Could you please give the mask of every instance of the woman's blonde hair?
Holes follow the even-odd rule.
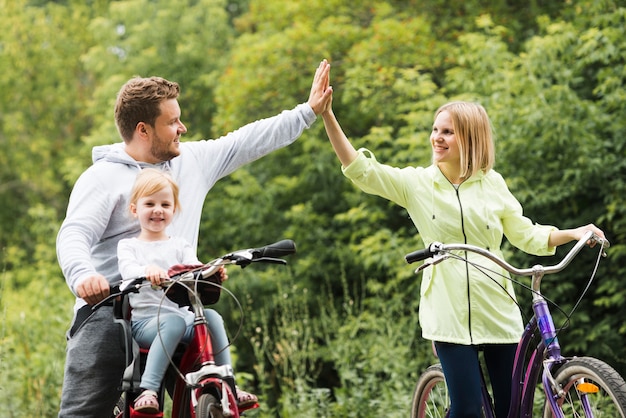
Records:
[[[456,101],[442,105],[435,113],[435,119],[442,111],[447,111],[451,118],[460,153],[461,177],[468,178],[480,171],[486,173],[493,168],[495,161],[495,147],[494,143],[491,123],[487,113],[483,106],[477,103],[471,102]]]
[[[152,168],[146,168],[141,170],[137,176],[131,192],[130,200],[130,204],[136,205],[139,199],[143,197],[152,195],[168,187],[170,187],[173,193],[174,199],[174,211],[180,210],[179,193],[179,187],[170,175],[160,170]]]

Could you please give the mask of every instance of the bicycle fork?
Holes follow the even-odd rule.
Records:
[[[185,378],[187,385],[193,388],[191,391],[191,398],[194,409],[197,405],[199,396],[203,393],[205,388],[209,387],[213,387],[219,392],[224,416],[234,416],[234,411],[232,408],[237,406],[233,402],[234,397],[228,394],[235,391],[233,378],[234,374],[231,365],[224,365],[218,366],[212,363],[202,366],[199,370],[185,374]],[[230,387],[230,392],[226,387]]]
[[[191,345],[186,352],[181,361],[181,370],[192,370],[184,375],[184,385],[190,392],[191,410],[194,417],[201,395],[211,390],[220,402],[223,416],[228,417],[234,417],[239,416],[235,396],[234,371],[231,365],[226,364],[218,366],[214,361],[212,344],[207,326],[207,322],[203,311],[200,307],[194,306],[195,315],[194,334]]]

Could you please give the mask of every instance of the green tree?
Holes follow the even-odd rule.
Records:
[[[608,4],[591,6],[593,19],[588,19],[589,8],[577,9],[578,16],[570,22],[539,19],[540,34],[527,41],[520,55],[512,56],[499,38],[507,33],[487,19],[482,19],[486,34],[467,34],[461,37],[457,56],[459,64],[449,71],[446,87],[452,94],[477,98],[485,103],[493,119],[497,135],[499,158],[498,169],[503,172],[531,218],[538,222],[568,228],[592,222],[601,226],[614,243],[609,255],[614,262],[621,259],[623,251],[619,237],[623,234],[621,226],[609,221],[618,206],[615,197],[616,179],[622,175],[621,163],[614,160],[615,150],[624,147],[623,124],[618,116],[623,109],[614,107],[616,90],[605,87],[607,82],[612,84],[624,77],[614,68],[621,68],[623,43],[617,41],[623,32],[615,29],[615,22],[624,19],[624,11]],[[564,334],[563,341],[569,349],[606,359],[621,370],[625,367],[623,353],[612,348],[620,345],[626,332],[617,314],[626,294],[618,289],[622,272],[618,263],[605,264],[600,271],[597,286],[592,286],[572,320],[575,330]],[[591,251],[579,260],[551,286],[549,295],[569,313],[586,286],[592,267]],[[519,255],[514,259],[526,265],[532,265],[531,257]],[[490,61],[481,59],[479,51],[489,50]]]
[[[0,209],[0,258],[2,262],[0,293],[0,408],[6,416],[53,416],[57,410],[63,371],[64,335],[71,315],[71,302],[56,262],[54,237],[67,199],[63,183],[59,181],[59,160],[69,150],[74,150],[80,136],[89,126],[89,119],[83,110],[91,88],[91,79],[81,66],[80,55],[92,39],[85,29],[92,13],[99,11],[95,1],[90,9],[82,2],[70,1],[67,6],[51,3],[35,7],[24,1],[4,1],[0,3],[0,70],[3,74],[0,84],[0,197],[5,204]]]
[[[409,11],[385,2],[369,2],[346,10],[334,3],[331,15],[323,5],[312,3],[303,19],[297,3],[283,9],[274,3],[252,4],[250,13],[237,22],[243,33],[233,48],[233,71],[223,76],[217,96],[225,115],[219,119],[235,127],[243,114],[265,116],[266,103],[283,103],[286,92],[270,88],[285,78],[290,86],[299,85],[291,76],[299,70],[298,50],[329,50],[335,94],[335,109],[346,131],[358,146],[371,146],[382,160],[394,164],[427,164],[431,155],[427,139],[434,109],[443,102],[454,99],[478,100],[486,105],[493,119],[498,139],[499,167],[533,219],[567,228],[593,221],[610,231],[602,222],[607,208],[596,203],[606,190],[598,176],[605,152],[593,135],[603,122],[603,112],[589,92],[594,89],[584,77],[590,66],[581,66],[580,44],[600,19],[589,21],[583,5],[562,9],[562,20],[555,9],[541,9],[552,17],[511,22],[517,11],[474,8],[473,16],[444,19],[436,11],[421,18],[416,8]],[[231,213],[232,237],[236,237],[237,225],[246,225],[246,237],[253,235],[255,220],[262,219],[263,232],[275,237],[286,235],[297,240],[302,250],[293,269],[298,286],[333,302],[346,328],[353,322],[343,302],[359,294],[363,310],[354,314],[355,325],[371,312],[385,312],[378,300],[385,294],[385,302],[395,307],[403,303],[414,314],[416,290],[399,264],[402,254],[421,245],[403,210],[354,190],[340,175],[336,161],[315,127],[285,152],[274,154],[221,184],[223,196],[237,202],[259,202],[259,196],[269,205],[244,205]],[[308,357],[307,364],[331,364],[340,383],[323,380],[333,374],[318,370],[318,384],[338,385],[332,392],[349,410],[349,398],[362,399],[348,388],[353,382],[365,399],[362,376],[353,374],[360,357],[348,349],[350,338],[338,330],[326,329],[318,363]],[[569,349],[595,354],[620,366],[619,354],[589,343],[595,334],[582,338],[603,315],[592,304],[617,307],[624,295],[609,299],[607,290],[601,287],[586,296],[588,307],[579,309],[574,318],[577,329],[567,340]],[[570,309],[584,285],[586,269],[574,267],[572,277],[551,290],[559,304]],[[284,390],[302,394],[300,373],[282,375],[283,403],[295,403]],[[615,25],[623,12],[608,3],[595,10]],[[280,323],[281,302],[267,292],[261,293],[274,308],[267,321]],[[278,341],[265,341],[265,358],[280,353]],[[358,344],[381,344],[380,338],[367,332],[359,337]],[[262,51],[262,61],[246,67],[253,50]],[[419,365],[429,361],[425,350],[414,350]],[[512,260],[530,265],[532,259],[513,252]],[[303,28],[313,28],[307,39],[293,35]],[[612,315],[600,322],[616,326],[620,316]],[[623,333],[609,337],[613,344],[623,340]],[[207,231],[219,228],[208,216]],[[249,108],[252,112],[234,113],[230,108]],[[274,381],[282,379],[269,361]],[[287,227],[275,213],[287,213]],[[439,25],[429,28],[429,22],[444,23],[447,33]],[[269,303],[255,298],[262,310]],[[588,267],[588,256],[576,265]],[[246,79],[237,93],[234,84]],[[599,274],[611,276],[605,265]],[[267,16],[280,16],[276,24]]]
[[[18,265],[32,255],[36,237],[25,233],[29,228],[25,208],[43,202],[60,212],[65,204],[64,188],[57,178],[57,161],[87,127],[89,122],[83,111],[85,101],[90,91],[90,79],[80,66],[80,52],[91,39],[85,28],[90,11],[79,2],[71,9],[51,3],[45,7],[32,7],[25,1],[4,1],[0,2],[3,18],[0,23],[0,69],[3,75],[0,84],[0,196],[4,202],[11,202],[0,209],[1,226],[0,247],[13,254],[7,262]],[[25,258],[16,258],[15,252],[23,254]]]
[[[397,166],[430,164],[428,137],[435,108],[452,99],[478,100],[487,107],[497,132],[498,166],[531,219],[568,228],[592,221],[603,227],[614,245],[562,339],[566,352],[593,354],[624,370],[624,329],[619,312],[624,299],[624,153],[624,8],[620,2],[587,0],[521,3],[473,0],[451,7],[441,0],[292,1],[268,0],[128,0],[0,1],[0,195],[7,203],[0,208],[2,269],[0,284],[0,409],[12,416],[56,416],[64,356],[64,334],[70,319],[73,298],[60,278],[53,243],[71,186],[90,161],[91,146],[120,141],[113,120],[113,105],[118,88],[133,75],[159,75],[180,82],[182,117],[189,129],[187,138],[216,137],[256,119],[270,116],[306,100],[314,71],[321,59],[330,59],[335,111],[354,145],[372,148],[380,160]],[[419,279],[403,261],[404,254],[423,245],[404,209],[357,190],[343,177],[319,120],[294,144],[253,163],[219,182],[205,205],[199,256],[204,260],[234,249],[292,237],[298,244],[298,253],[289,258],[289,266],[232,270],[227,285],[241,302],[242,311],[225,295],[216,307],[234,332],[243,324],[233,347],[238,381],[259,392],[264,406],[252,416],[378,416],[383,405],[399,405],[389,416],[405,416],[416,375],[432,360],[429,343],[421,339],[417,317]],[[567,311],[584,288],[591,252],[559,278],[549,279],[546,293]],[[537,261],[508,247],[511,262],[528,265]]]

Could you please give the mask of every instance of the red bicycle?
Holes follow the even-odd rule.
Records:
[[[243,268],[252,263],[259,262],[264,263],[287,264],[281,257],[295,253],[295,243],[290,240],[283,240],[272,244],[257,248],[241,250],[225,255],[199,267],[174,271],[170,270],[170,278],[166,284],[166,295],[180,304],[188,305],[195,315],[194,334],[191,341],[185,346],[181,345],[170,360],[171,365],[160,391],[160,405],[163,405],[166,388],[172,399],[172,418],[219,418],[226,417],[239,418],[244,411],[260,407],[258,403],[242,408],[238,407],[232,367],[228,365],[216,365],[210,336],[203,306],[218,302],[222,287],[215,275],[220,266],[237,265]],[[141,351],[132,338],[127,297],[128,293],[137,292],[141,286],[150,285],[144,278],[136,278],[113,288],[110,296],[98,305],[94,309],[109,300],[114,299],[115,321],[121,325],[125,332],[127,367],[122,383],[122,395],[113,413],[114,418],[146,418],[163,417],[163,412],[156,414],[147,414],[134,411],[132,407],[134,400],[140,393],[139,383],[142,369]]]

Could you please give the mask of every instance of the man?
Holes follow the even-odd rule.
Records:
[[[215,140],[188,142],[180,142],[181,137],[187,130],[181,119],[181,113],[178,101],[179,85],[158,77],[130,79],[120,90],[115,108],[115,121],[124,143],[95,147],[93,151],[94,164],[79,177],[70,196],[66,217],[57,235],[57,256],[68,285],[76,297],[74,321],[68,335],[65,372],[59,417],[109,417],[120,394],[118,389],[125,366],[123,342],[109,306],[102,307],[86,320],[91,313],[90,307],[108,296],[110,285],[120,280],[116,255],[118,240],[138,235],[139,225],[128,213],[130,190],[138,172],[147,166],[169,171],[180,187],[180,202],[185,215],[175,218],[168,232],[181,237],[197,246],[202,207],[207,193],[216,182],[241,166],[295,141],[329,105],[332,95],[328,85],[330,67],[325,59],[317,68],[308,101],[276,116],[254,122]]]

